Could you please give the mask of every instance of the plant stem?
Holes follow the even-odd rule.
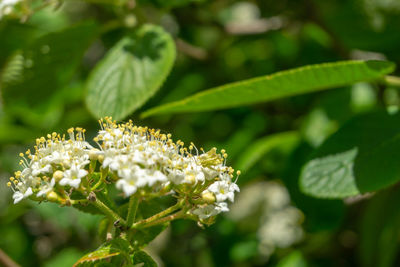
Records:
[[[90,202],[107,216],[114,221],[119,221],[121,224],[126,225],[126,223],[124,219],[123,219],[116,213],[101,201],[97,198],[96,199],[96,200],[92,202]]]
[[[388,75],[384,77],[384,80],[383,80],[386,85],[397,87],[400,87],[400,77],[393,76],[389,75]]]
[[[140,228],[144,225],[147,225],[156,221],[164,217],[177,210],[181,208],[184,202],[180,201],[179,202],[165,210],[146,219],[145,219],[133,224],[131,227],[132,228]],[[154,225],[153,223],[152,225]]]
[[[72,206],[73,205],[79,204],[86,203],[89,201],[86,199],[79,199],[77,200],[70,200]]]
[[[91,191],[93,191],[97,189],[103,182],[104,181],[100,178],[98,182],[91,188]]]
[[[20,267],[20,265],[13,261],[7,254],[3,252],[4,251],[0,249],[0,264],[2,264],[2,266],[9,267]]]
[[[134,223],[139,203],[139,198],[134,196],[131,196],[129,201],[128,208],[128,212],[126,220],[127,224],[128,228],[129,227]]]
[[[181,210],[177,212],[176,213],[162,218],[145,224],[141,226],[141,228],[145,228],[172,221],[173,220],[183,218],[185,215],[185,211],[183,210]]]

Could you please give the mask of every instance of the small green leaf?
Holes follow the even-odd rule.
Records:
[[[133,234],[133,241],[134,246],[140,248],[145,246],[158,236],[158,235],[168,227],[169,223],[164,224],[142,229],[137,229]]]
[[[143,25],[134,35],[121,39],[107,54],[98,64],[91,74],[86,85],[87,89],[86,103],[90,111],[97,117],[111,116],[117,119],[122,119],[140,107],[159,89],[169,73],[173,65],[176,53],[174,43],[170,35],[160,27],[152,25]]]
[[[280,133],[267,136],[255,141],[245,150],[241,154],[237,162],[236,167],[240,170],[244,172],[248,170],[255,164],[269,151],[274,148],[280,145],[289,146],[295,146],[299,139],[299,135],[295,132],[283,132],[285,133]]]
[[[132,257],[134,265],[143,264],[138,266],[147,267],[156,267],[158,266],[156,262],[152,259],[152,257],[145,252],[143,251],[138,251],[134,253]]]
[[[120,238],[116,238],[114,239],[101,245],[97,250],[87,254],[77,261],[74,265],[74,267],[77,266],[81,266],[85,264],[86,263],[94,263],[122,255],[126,258],[130,258],[128,257],[129,249],[129,244],[127,241]]]
[[[236,107],[241,106],[270,101],[281,98],[313,92],[331,88],[340,87],[362,81],[372,81],[380,79],[385,75],[392,72],[396,66],[393,63],[384,61],[341,61],[341,62],[318,64],[280,72],[270,75],[255,78],[225,85],[198,93],[182,100],[159,106],[148,110],[142,113],[142,117],[146,117],[157,114],[168,113],[193,112],[205,111]]]
[[[381,189],[390,185],[400,180],[400,167],[397,160],[400,156],[400,114],[390,115],[385,112],[378,112],[360,116],[350,121],[324,142],[322,146],[317,150],[308,162],[304,165],[300,179],[300,186],[303,192],[316,197],[329,198],[342,198]]]

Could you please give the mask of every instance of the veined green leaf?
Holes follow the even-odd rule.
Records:
[[[137,265],[145,267],[156,267],[158,266],[156,262],[152,259],[152,257],[145,252],[143,251],[136,251],[132,257],[133,261],[133,263],[135,266]],[[140,264],[142,265],[139,265]]]
[[[165,223],[165,224],[155,226],[143,229],[137,229],[133,234],[133,245],[136,247],[141,248],[145,246],[158,236],[158,235],[168,227],[169,223]]]
[[[303,192],[316,197],[329,198],[342,198],[356,195],[361,193],[375,191],[388,186],[400,180],[400,166],[397,159],[400,158],[400,114],[390,115],[385,112],[377,112],[360,116],[350,121],[324,142],[322,146],[317,150],[308,162],[304,165],[300,179],[300,186]]]
[[[179,101],[173,102],[150,109],[142,113],[142,117],[148,117],[156,114],[205,111],[236,107],[275,100],[280,98],[303,94],[347,85],[362,81],[372,81],[380,79],[385,75],[393,71],[395,67],[393,63],[385,61],[342,61],[339,62],[311,65],[251,79],[224,85],[222,86],[201,92]]]
[[[160,87],[172,68],[176,53],[174,43],[170,35],[161,28],[153,25],[144,25],[132,36],[126,37],[119,41],[104,58],[98,64],[89,77],[86,87],[87,91],[86,102],[89,109],[96,117],[112,116],[116,119],[122,119],[143,105]]]
[[[86,265],[84,264],[88,263],[92,264],[97,262],[122,255],[127,259],[129,258],[129,245],[127,241],[120,238],[115,238],[110,241],[103,244],[96,250],[92,252],[87,254],[80,259],[73,265],[74,267]]]

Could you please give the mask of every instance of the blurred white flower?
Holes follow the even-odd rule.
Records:
[[[257,233],[259,241],[259,250],[262,255],[267,258],[274,252],[276,248],[285,248],[290,246],[301,240],[303,233],[301,225],[303,218],[301,211],[290,205],[290,197],[286,188],[282,185],[276,182],[258,182],[247,186],[243,188],[241,193],[236,201],[231,207],[231,211],[228,215],[232,220],[239,221],[254,216],[258,216],[260,221]],[[261,209],[261,214],[256,213],[260,211]]]

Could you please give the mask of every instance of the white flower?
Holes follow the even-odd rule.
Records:
[[[201,206],[194,210],[192,213],[196,215],[202,220],[206,219],[210,217],[215,216],[222,212],[228,212],[229,210],[227,203],[223,202],[219,203],[217,203],[204,206]]]
[[[118,180],[116,184],[116,188],[121,190],[123,191],[125,196],[130,196],[136,192],[138,188],[142,187],[146,185],[146,171],[137,166],[135,166],[135,170],[133,171],[131,176]]]
[[[215,205],[206,205],[206,206],[195,209],[192,213],[198,216],[200,220],[203,220],[216,215],[220,212],[217,210]]]
[[[223,212],[227,212],[229,211],[228,204],[226,202],[222,202],[220,203],[216,203],[215,206],[216,211],[218,211],[218,213]]]
[[[46,163],[43,161],[36,161],[34,162],[33,162],[31,167],[32,171],[32,175],[34,176],[38,176],[42,174],[51,173],[53,170],[51,165]]]
[[[13,197],[14,201],[14,205],[15,204],[19,202],[23,199],[29,197],[33,192],[31,187],[28,188],[24,191],[23,192],[19,191],[15,191],[12,197]]]
[[[234,195],[235,191],[239,191],[239,190],[238,186],[234,183],[230,183],[226,181],[217,181],[215,182],[209,186],[207,190],[215,194],[215,195],[217,202],[222,202],[227,200],[228,198],[232,203],[234,200]]]
[[[71,168],[65,171],[64,173],[64,177],[60,180],[59,184],[63,186],[68,185],[75,188],[78,188],[81,182],[81,179],[87,175],[88,173],[89,172],[84,169],[82,169],[80,165],[76,164],[72,164]]]
[[[163,183],[168,181],[167,176],[160,171],[156,170],[154,171],[149,171],[146,181],[147,183],[147,185],[152,186],[157,183],[159,182]]]
[[[121,190],[123,191],[125,196],[128,197],[136,193],[138,187],[137,186],[134,179],[128,179],[130,180],[124,179],[119,179],[116,184],[116,188]]]
[[[41,187],[41,189],[37,194],[38,197],[40,197],[47,194],[49,192],[53,190],[55,183],[55,179],[53,179],[55,178],[51,179],[50,183],[47,183]]]

